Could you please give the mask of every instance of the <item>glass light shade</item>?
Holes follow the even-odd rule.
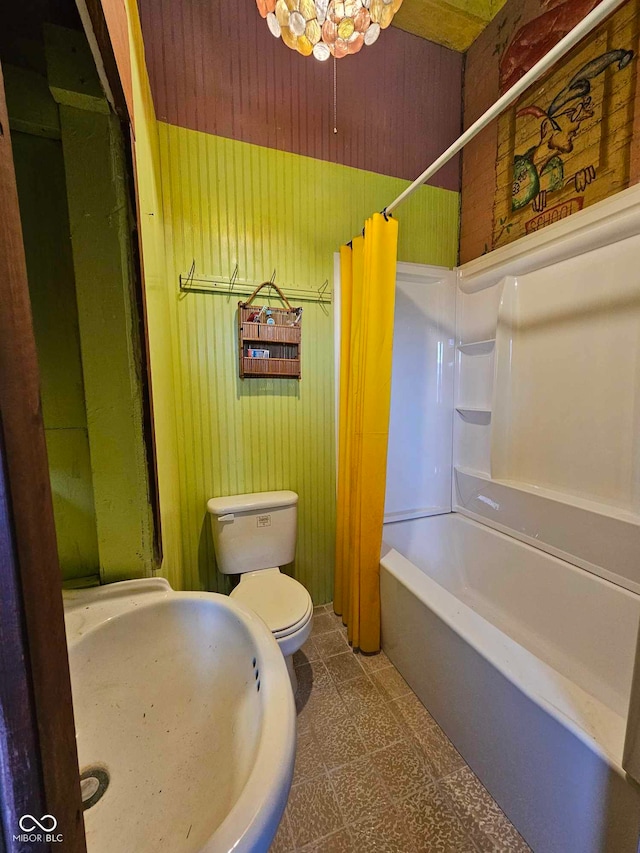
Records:
[[[266,17],[268,27],[271,33],[277,38],[281,36],[281,27],[279,22],[274,12],[269,12]]]
[[[390,25],[403,0],[255,0],[262,18],[266,18],[271,33],[276,37],[281,37],[287,46],[306,56],[312,55],[321,62],[332,56],[339,58],[359,52],[365,45],[369,46],[376,42],[381,31]]]

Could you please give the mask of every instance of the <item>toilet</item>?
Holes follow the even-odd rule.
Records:
[[[211,521],[214,546],[219,570],[223,573],[240,575],[240,581],[230,596],[254,610],[266,623],[271,630],[285,658],[294,693],[298,687],[293,662],[293,655],[303,644],[311,633],[313,606],[310,594],[302,584],[281,572],[279,567],[293,561],[296,547],[298,495],[292,491],[272,491],[214,498],[209,500],[207,506]]]

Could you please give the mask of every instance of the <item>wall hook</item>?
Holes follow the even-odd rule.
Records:
[[[178,299],[181,300],[185,297],[194,280],[196,268],[195,258],[193,258],[191,266],[183,283],[182,276],[179,276],[179,285],[180,291]]]
[[[230,292],[233,291],[234,286],[238,277],[238,273],[239,269],[238,267],[238,263],[236,262],[233,272],[230,278]]]

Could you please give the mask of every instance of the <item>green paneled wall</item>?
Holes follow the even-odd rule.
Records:
[[[143,384],[140,369],[137,308],[133,292],[127,188],[124,182],[124,143],[118,119],[110,116],[87,41],[81,32],[45,24],[43,43],[32,48],[47,76],[30,68],[4,66],[40,373],[42,398],[60,562],[64,581],[99,575],[103,582],[152,574],[156,566],[142,419]],[[162,260],[164,235],[161,220],[153,232],[159,234]],[[176,545],[171,546],[171,525],[167,523],[167,540],[175,558]],[[160,289],[168,301],[162,263]]]
[[[32,308],[40,371],[43,414],[48,453],[59,557],[63,578],[67,580],[98,573],[99,564],[97,532],[85,403],[72,253],[71,249],[62,146],[59,140],[13,131],[12,138]]]
[[[139,319],[136,303],[131,239],[132,224],[129,214],[125,138],[118,118],[111,111],[103,94],[85,33],[45,24],[44,33],[49,86],[59,106],[61,137],[63,148],[83,368],[100,563],[101,582],[109,582],[151,575],[157,564],[153,546],[154,522],[151,508],[147,456],[144,433],[144,386],[141,371],[141,342],[138,335]]]
[[[298,547],[294,573],[308,588],[317,604],[332,597],[335,501],[333,338],[332,307],[304,303],[303,380],[239,380],[237,367],[236,312],[238,297],[178,293],[178,274],[188,271],[194,259],[198,273],[228,278],[237,262],[241,279],[258,282],[269,278],[275,268],[278,282],[295,303],[295,288],[319,288],[327,278],[332,286],[333,256],[340,244],[361,230],[365,218],[391,201],[408,182],[160,123],[159,128],[168,288],[170,295],[174,381],[176,394],[184,587],[223,589],[215,568],[205,501],[211,496],[290,487],[300,494]],[[454,266],[457,255],[459,194],[425,186],[400,210],[400,260]]]

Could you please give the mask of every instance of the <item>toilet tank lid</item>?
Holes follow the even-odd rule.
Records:
[[[210,499],[207,504],[208,512],[217,516],[232,513],[258,511],[296,505],[298,501],[297,493],[287,490],[273,491],[219,497]]]

